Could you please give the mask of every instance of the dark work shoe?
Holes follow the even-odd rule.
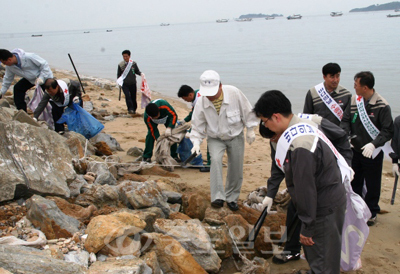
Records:
[[[208,167],[204,166],[200,168],[199,171],[202,172],[210,172],[210,167]]]
[[[376,224],[377,220],[377,216],[371,218],[367,221],[367,225],[369,226],[372,226]]]
[[[177,163],[181,163],[182,162],[180,158],[179,157],[175,157],[173,158]]]
[[[227,204],[230,210],[231,209],[232,211],[236,211],[239,210],[238,204],[235,202],[228,202]]]
[[[135,114],[135,111],[133,110],[129,110],[128,113],[131,114]]]
[[[215,208],[219,208],[223,207],[224,203],[224,200],[218,199],[214,200],[216,201],[211,202],[211,206]]]
[[[299,260],[300,258],[300,253],[297,253],[293,255],[292,254],[280,253],[282,254],[278,254],[273,257],[272,262],[276,264],[284,264],[290,261]]]
[[[151,163],[151,158],[143,158],[142,162],[143,161],[146,162]]]

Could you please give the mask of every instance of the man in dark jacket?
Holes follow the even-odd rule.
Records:
[[[136,114],[137,104],[136,98],[137,90],[136,75],[144,75],[139,69],[137,63],[130,59],[131,52],[128,50],[123,50],[122,55],[124,60],[119,63],[117,73],[117,79],[118,77],[117,83],[121,86],[124,93],[127,107],[129,114]],[[127,70],[125,73],[125,68]]]
[[[352,167],[355,173],[354,178],[351,184],[354,192],[363,197],[370,210],[372,215],[368,223],[369,226],[375,225],[377,219],[376,215],[380,210],[379,204],[381,189],[381,180],[384,154],[381,150],[384,146],[393,137],[393,121],[389,104],[382,96],[375,91],[374,86],[374,77],[372,73],[368,71],[364,71],[356,74],[354,78],[354,86],[356,93],[351,99],[351,102],[346,109],[340,126],[351,136],[355,136],[350,140],[353,147],[353,154]],[[367,192],[363,195],[364,181]]]
[[[255,105],[254,112],[263,121],[264,125],[279,136],[275,159],[276,164],[285,174],[286,183],[293,203],[297,210],[299,218],[302,222],[300,233],[300,240],[312,273],[336,274],[340,273],[341,237],[346,205],[346,196],[341,174],[334,151],[316,133],[317,124],[309,120],[300,118],[292,113],[290,101],[280,91],[272,90],[264,93]]]
[[[67,79],[58,80],[51,78],[46,80],[45,85],[45,91],[42,99],[38,105],[34,112],[34,118],[37,120],[49,102],[52,107],[52,114],[54,122],[56,132],[64,131],[64,124],[60,124],[56,123],[61,117],[64,112],[65,107],[70,107],[74,103],[78,103],[82,107],[81,92],[80,86],[78,82]]]

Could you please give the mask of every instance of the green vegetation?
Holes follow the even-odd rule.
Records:
[[[351,12],[361,12],[372,11],[376,11],[391,10],[400,9],[400,2],[396,1],[398,2],[394,2],[378,5],[373,5],[363,8],[356,8],[349,11]]]

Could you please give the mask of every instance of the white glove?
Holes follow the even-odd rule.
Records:
[[[190,138],[190,132],[186,132],[185,137],[186,138]]]
[[[35,81],[35,85],[37,86],[38,85],[42,85],[44,83],[42,79],[41,78],[37,78]]]
[[[263,210],[266,206],[267,208],[267,212],[269,213],[273,203],[273,199],[267,196],[266,196],[263,201],[262,203],[263,205]]]
[[[194,153],[195,151],[198,156],[200,153],[200,143],[198,141],[194,141],[196,142],[193,142],[193,148],[191,150],[192,155]]]
[[[398,175],[396,176],[400,176],[399,167],[400,166],[396,163],[393,163],[392,166],[392,173],[395,178],[396,173]]]
[[[253,129],[247,129],[246,140],[249,145],[250,145],[254,142],[255,138],[255,134]]]
[[[37,118],[33,117],[33,120],[36,122],[38,122]]]
[[[142,75],[140,76],[145,77],[145,74],[143,73],[140,74]]]
[[[79,103],[80,100],[78,96],[75,96],[73,99],[73,103]]]
[[[172,129],[168,127],[165,131],[164,135],[166,136],[164,137],[170,137],[172,134]]]
[[[371,158],[372,155],[374,150],[375,150],[375,146],[371,143],[369,143],[367,144],[361,148],[363,150],[362,155],[367,158]]]

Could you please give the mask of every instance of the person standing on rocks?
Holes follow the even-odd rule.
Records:
[[[143,155],[143,161],[147,162],[151,162],[151,158],[153,154],[153,150],[155,141],[159,138],[160,134],[158,129],[158,125],[163,124],[166,128],[164,135],[168,137],[172,135],[172,130],[175,126],[177,122],[178,117],[175,111],[171,105],[165,100],[161,99],[157,99],[152,101],[146,106],[144,116],[144,121],[148,129],[147,135],[146,136],[145,147]],[[178,161],[177,152],[177,145],[176,143],[171,146],[171,157]]]
[[[136,97],[137,91],[136,75],[145,76],[139,69],[137,63],[130,59],[131,53],[129,50],[125,50],[122,52],[123,60],[118,64],[117,75],[117,83],[121,86],[125,96],[126,104],[129,114],[135,114],[137,109],[137,101]]]
[[[275,163],[280,170],[285,173],[286,184],[293,203],[297,210],[298,216],[302,223],[300,234],[300,242],[303,246],[306,258],[313,273],[336,274],[340,273],[341,248],[342,240],[342,230],[345,218],[346,202],[346,193],[343,183],[341,170],[338,165],[337,153],[326,140],[326,136],[319,133],[317,124],[299,117],[292,113],[291,103],[281,91],[271,90],[264,93],[257,102],[254,108],[256,115],[260,117],[265,126],[279,136],[275,156]]]
[[[11,51],[4,49],[0,49],[0,60],[5,66],[5,73],[0,93],[0,98],[5,94],[13,82],[15,75],[22,77],[14,87],[14,102],[17,109],[27,111],[27,106],[25,100],[26,91],[36,85],[40,85],[44,91],[44,81],[49,78],[53,78],[53,74],[46,60],[34,53],[30,53],[18,48]]]
[[[336,63],[329,63],[323,66],[322,70],[324,82],[311,88],[307,93],[303,110],[303,113],[312,114],[316,114],[331,121],[333,123],[339,126],[343,116],[343,112],[349,103],[350,105],[351,93],[347,89],[339,85],[341,72],[340,66]]]
[[[82,108],[81,89],[80,84],[77,82],[69,79],[65,79],[57,80],[52,78],[46,80],[45,85],[45,91],[42,98],[34,112],[34,118],[37,122],[37,120],[49,102],[52,107],[52,116],[54,121],[55,131],[60,132],[64,131],[64,124],[60,124],[56,123],[61,117],[64,112],[65,107],[71,107],[73,103],[78,103]]]
[[[201,96],[198,89],[197,90],[193,90],[193,88],[187,85],[182,85],[179,90],[178,93],[178,97],[183,99],[185,101],[192,104],[192,108],[188,115],[181,121],[180,120],[181,124],[186,124],[184,123],[189,122],[192,120],[192,116],[194,108],[198,100]],[[200,168],[200,172],[210,172],[211,159],[207,148],[207,166],[204,166]]]
[[[244,146],[244,128],[246,128],[246,141],[251,145],[255,139],[254,127],[258,126],[259,121],[253,112],[251,104],[243,93],[236,87],[229,85],[222,85],[219,74],[215,71],[211,70],[207,70],[200,77],[200,94],[202,95],[198,100],[192,116],[192,129],[190,134],[190,138],[193,144],[192,153],[200,154],[200,145],[203,139],[207,137],[207,143],[211,159],[210,185],[211,193],[211,206],[221,209],[226,201],[228,206],[233,212],[239,209],[237,202],[240,194],[243,178]],[[222,159],[226,150],[228,158],[228,169],[225,187],[223,185]]]

